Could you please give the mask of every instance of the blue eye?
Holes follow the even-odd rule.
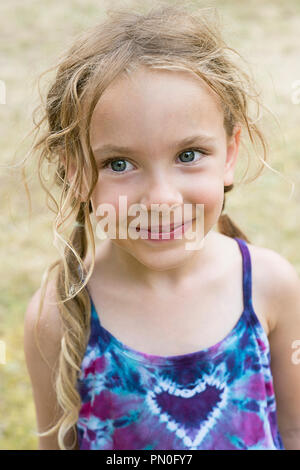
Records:
[[[112,168],[112,171],[115,173],[125,173],[127,172],[123,171],[126,167],[126,163],[132,165],[128,160],[119,158],[109,158],[103,162],[100,167],[101,169],[105,169],[106,168],[111,164]]]
[[[113,170],[117,172],[123,172],[122,169],[123,171],[126,167],[126,164],[124,163],[129,163],[127,160],[123,159],[113,159],[109,162],[107,162],[107,166],[110,162]]]
[[[117,158],[109,158],[101,164],[101,168],[105,169],[106,168],[111,164],[111,168],[114,173],[127,173],[127,171],[122,171],[126,169],[126,163],[130,165],[132,165],[127,159]],[[205,152],[199,149],[191,149],[187,150],[184,151],[179,154],[181,155],[193,154],[197,153],[201,154],[203,156],[207,155]],[[184,157],[184,160],[180,162],[182,163],[195,163],[195,161],[190,159],[190,156],[186,157]],[[195,160],[197,161],[196,162],[200,160]]]
[[[187,150],[181,153],[180,155],[185,155],[193,153],[199,153],[203,155],[205,155],[205,153],[198,149],[190,149],[192,150]],[[190,157],[184,157],[187,158],[183,160],[183,163],[188,163],[192,162],[193,164],[194,160],[192,161],[191,162]]]

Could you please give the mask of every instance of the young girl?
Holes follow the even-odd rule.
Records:
[[[47,271],[41,286],[29,303],[25,319],[25,354],[34,394],[41,449],[116,449],[120,450],[221,449],[300,449],[300,366],[294,350],[300,337],[300,283],[296,271],[286,259],[271,250],[253,245],[224,212],[224,193],[232,189],[242,129],[246,130],[255,150],[260,142],[263,151],[262,168],[266,157],[266,142],[250,114],[250,99],[258,104],[248,75],[240,69],[206,10],[191,11],[190,7],[159,5],[145,13],[126,8],[108,12],[106,19],[80,36],[60,61],[56,75],[48,91],[44,113],[36,129],[46,120],[47,128],[33,149],[40,151],[39,169],[46,160],[61,189],[56,203],[55,242],[62,256]],[[117,224],[116,236],[95,243],[95,223],[104,219],[97,209],[108,203],[120,215],[120,196],[126,196],[127,208],[140,204],[149,218],[136,229],[147,238],[120,237]],[[181,219],[173,220],[185,236],[174,239],[175,227],[169,227],[169,240],[153,237],[153,232],[165,231],[165,227],[153,226],[151,217],[157,204],[181,209],[188,205],[193,208],[189,224]],[[186,250],[187,232],[198,229],[195,208],[203,204],[203,246],[194,250]],[[55,279],[48,282],[49,274],[54,267],[58,268]],[[43,187],[55,202],[57,194],[50,192],[43,180]],[[126,221],[132,220],[132,213],[128,209]]]

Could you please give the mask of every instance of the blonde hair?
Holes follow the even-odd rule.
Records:
[[[89,129],[92,113],[101,95],[115,78],[139,65],[161,69],[190,71],[205,82],[219,96],[224,112],[224,126],[228,136],[232,135],[236,123],[245,129],[256,154],[258,145],[262,150],[261,166],[258,171],[256,177],[261,173],[267,153],[266,140],[251,115],[249,108],[250,101],[259,109],[260,104],[250,76],[234,61],[239,53],[226,45],[222,38],[217,18],[213,18],[212,9],[194,9],[188,3],[167,5],[157,3],[146,12],[132,7],[120,7],[107,11],[107,16],[102,22],[80,34],[56,64],[56,74],[49,87],[45,102],[40,105],[42,116],[38,123],[34,121],[34,130],[38,133],[46,124],[43,134],[33,146],[31,151],[39,153],[39,178],[43,188],[54,204],[55,210],[54,232],[58,249],[62,246],[61,257],[46,270],[42,280],[42,293],[39,311],[40,316],[43,298],[50,273],[57,266],[56,295],[63,328],[58,368],[55,377],[55,388],[59,405],[63,412],[56,424],[39,436],[45,436],[57,431],[60,449],[67,450],[64,440],[70,429],[77,433],[76,425],[81,404],[80,396],[76,386],[90,333],[90,323],[91,307],[86,285],[93,271],[95,259],[95,241],[90,217],[91,209],[90,198],[98,179],[98,171],[89,141]],[[228,215],[221,214],[218,224],[219,231],[230,237],[239,237],[249,241],[245,234],[235,225]],[[59,188],[59,201],[47,186],[42,170],[45,163],[54,169],[53,185]],[[92,255],[92,264],[85,276],[83,263],[89,248]],[[71,182],[66,179],[71,162],[75,172]],[[232,185],[224,188],[224,210],[226,192],[232,189]]]

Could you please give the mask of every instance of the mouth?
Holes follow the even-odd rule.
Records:
[[[184,224],[182,223],[178,223],[180,224],[169,224],[168,226],[164,226],[160,225],[155,227],[141,227],[143,228],[137,227],[136,230],[139,231],[143,231],[151,233],[170,233]],[[190,222],[190,221],[186,222],[184,223],[186,224]]]
[[[192,224],[195,219],[191,219],[193,220],[186,221],[182,223],[176,224],[169,224],[168,226],[164,226],[160,225],[155,227],[148,228],[150,227],[136,227],[136,231],[139,232],[146,234],[151,237],[151,235],[155,235],[153,234],[159,235],[159,241],[163,235],[175,235],[175,234],[185,230],[186,229]]]

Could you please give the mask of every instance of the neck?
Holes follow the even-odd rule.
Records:
[[[114,276],[127,281],[138,288],[143,288],[151,292],[156,292],[164,290],[173,291],[188,288],[196,282],[198,283],[201,278],[206,281],[214,276],[216,272],[216,267],[220,254],[217,248],[220,244],[220,239],[224,236],[215,231],[210,230],[204,239],[202,248],[191,253],[192,254],[184,263],[168,269],[158,270],[146,266],[129,253],[110,240],[107,240],[108,244],[107,257],[110,266],[114,271]]]

